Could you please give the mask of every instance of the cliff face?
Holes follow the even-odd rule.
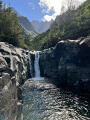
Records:
[[[40,63],[41,75],[47,77],[54,79],[57,82],[62,86],[67,86],[72,89],[76,90],[80,90],[89,91],[90,93],[90,37],[86,37],[88,38],[81,38],[75,41],[76,40],[72,40],[60,41],[55,47],[42,51],[40,57]]]
[[[15,48],[15,47],[6,43],[0,42],[0,120],[6,120],[4,119],[11,120],[21,120],[22,118],[22,94],[20,86],[21,86],[28,77],[29,73],[29,67],[28,56],[28,52],[24,50],[19,48]]]

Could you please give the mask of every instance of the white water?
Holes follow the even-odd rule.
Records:
[[[35,77],[31,79],[33,80],[43,80],[44,78],[40,76],[40,70],[39,63],[39,59],[40,55],[39,57],[39,51],[35,51],[35,59],[34,64],[35,76]]]
[[[35,72],[35,76],[36,78],[40,78],[40,74],[39,61],[39,52],[35,52],[35,59],[34,64]]]

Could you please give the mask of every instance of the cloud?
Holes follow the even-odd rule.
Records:
[[[62,12],[67,10],[68,6],[70,3],[70,1],[72,1],[72,4],[76,6],[74,7],[77,7],[82,3],[87,0],[41,0],[40,0],[39,4],[42,9],[42,11],[46,13],[47,14],[43,17],[43,21],[44,20],[50,21],[51,19],[55,19],[58,14],[59,16]],[[53,12],[50,16],[50,12],[53,11]]]
[[[29,4],[33,11],[34,9],[35,11],[35,4],[31,2]]]

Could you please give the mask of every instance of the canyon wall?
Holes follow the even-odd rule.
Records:
[[[61,86],[68,87],[68,88],[80,91],[86,91],[90,92],[90,37],[86,37],[88,38],[81,38],[77,40],[69,40],[63,41],[63,40],[58,43],[55,47],[49,49],[43,50],[40,54],[40,62],[41,76],[44,76],[55,80]]]
[[[28,77],[29,75],[29,68],[28,51],[24,50],[20,48],[17,48],[9,44],[2,42],[0,42],[0,120],[21,120],[23,119],[22,112],[23,103],[22,98],[22,93],[21,86]]]

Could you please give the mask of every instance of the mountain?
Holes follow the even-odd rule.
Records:
[[[21,42],[21,46],[19,47],[22,47],[26,49],[31,49],[31,45],[33,40],[37,35],[39,33],[36,32],[34,27],[31,23],[26,17],[22,16],[12,7],[11,9],[13,10],[11,11],[13,15],[13,13],[15,13],[17,17],[18,22],[20,27],[21,35],[22,33],[23,41]]]
[[[31,31],[35,33],[37,33],[35,30],[34,26],[32,25],[26,17],[22,16],[18,16],[18,20],[21,25],[26,29],[29,31]]]
[[[43,21],[45,22],[42,21],[40,22],[36,20],[34,20],[31,22],[37,32],[41,33],[44,32],[49,29],[51,24],[53,21],[54,20],[52,20],[48,22],[49,21]]]
[[[22,31],[24,36],[29,37],[31,38],[29,39],[33,39],[38,33],[36,32],[34,27],[31,23],[26,17],[22,16],[12,7],[11,6],[12,12],[13,13],[15,13],[17,15],[19,23],[21,27],[21,31]]]
[[[16,14],[17,16],[21,16],[12,6],[11,8],[12,12]]]
[[[25,27],[21,26],[21,30],[23,34],[24,37],[27,37],[31,40],[33,40],[37,35],[35,32],[27,30]]]
[[[55,46],[59,41],[64,40],[70,39],[75,40],[81,37],[86,37],[90,35],[90,0],[88,0],[85,2],[76,9],[69,9],[64,13],[56,18],[56,19],[51,25],[50,29],[43,33],[38,35],[39,36],[35,37],[34,42],[33,40],[34,48],[32,49],[40,50]]]

